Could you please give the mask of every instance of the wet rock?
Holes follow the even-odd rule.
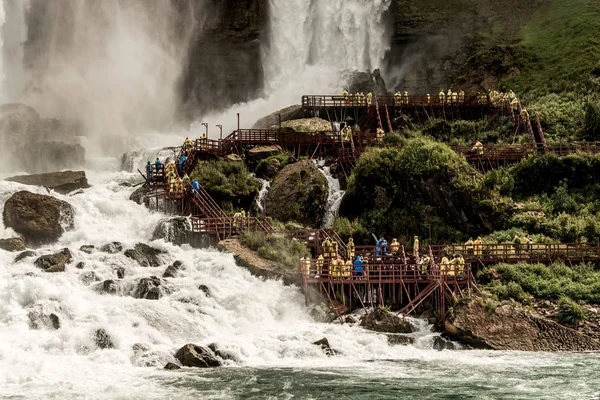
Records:
[[[168,362],[164,367],[165,370],[174,370],[181,369],[181,367],[174,363],[170,362]]]
[[[183,263],[180,261],[175,261],[173,264],[168,266],[163,275],[163,278],[174,278],[177,274],[178,271],[182,269]]]
[[[388,94],[385,82],[381,74],[379,69],[376,69],[372,72],[368,71],[364,72],[354,72],[350,79],[349,90],[350,93],[363,93],[366,95],[369,91],[375,96],[383,96]]]
[[[77,263],[76,266],[77,269],[83,269],[85,267],[85,263],[82,261],[81,261]]]
[[[67,143],[55,141],[40,141],[19,146],[16,150],[16,154],[27,154],[27,157],[23,157],[19,159],[19,167],[27,172],[36,173],[68,169],[80,168],[85,165],[85,150],[80,144],[74,143]]]
[[[309,314],[316,322],[330,323],[336,320],[337,316],[334,310],[326,304],[324,303],[313,306],[309,313]]]
[[[26,250],[26,248],[23,239],[19,237],[14,237],[12,238],[4,239],[0,239],[0,249],[3,250],[11,252],[22,251]]]
[[[99,250],[103,252],[111,254],[115,254],[120,252],[123,251],[123,244],[119,242],[111,242],[113,243],[108,243],[101,246]]]
[[[60,321],[59,316],[55,313],[47,313],[43,311],[43,307],[39,304],[34,306],[32,310],[28,312],[29,324],[30,329],[38,330],[39,329],[60,329]]]
[[[5,203],[3,214],[4,222],[5,226],[13,228],[16,232],[23,236],[26,244],[31,245],[38,245],[57,241],[64,232],[73,228],[73,221],[74,209],[67,203],[50,196],[40,195],[25,191],[21,191],[12,195]]]
[[[141,278],[138,282],[137,286],[134,293],[134,297],[142,299],[156,300],[162,297],[165,293],[169,293],[168,292],[167,288],[163,286],[163,282],[159,277],[153,276],[149,278]]]
[[[135,245],[134,249],[129,249],[124,252],[125,256],[136,261],[143,267],[157,267],[161,265],[161,260],[160,256],[165,253],[164,251],[157,249],[142,243],[139,243]]]
[[[189,367],[207,368],[212,367],[220,367],[222,364],[215,356],[212,350],[206,347],[200,346],[193,344],[187,344],[179,349],[175,355],[175,358],[180,361],[182,365]]]
[[[79,250],[85,253],[90,254],[95,250],[95,246],[93,245],[82,245]]]
[[[100,349],[109,349],[114,348],[114,344],[111,337],[105,329],[101,328],[96,330],[92,338],[96,344]]]
[[[383,308],[381,306],[372,312],[362,317],[361,326],[367,329],[378,332],[395,333],[411,333],[412,329],[409,323],[404,318],[397,316]]]
[[[238,361],[236,357],[231,353],[226,350],[222,349],[219,345],[215,343],[210,343],[207,347],[214,352],[214,354],[224,360],[234,361]]]
[[[561,325],[554,321],[534,314],[524,309],[508,304],[496,307],[493,312],[489,312],[481,299],[474,299],[469,302],[461,303],[454,307],[454,316],[446,321],[445,328],[448,337],[453,340],[465,343],[473,347],[478,348],[501,350],[539,351],[595,351],[600,350],[600,342],[573,329]]]
[[[65,248],[59,252],[54,254],[46,255],[42,256],[35,260],[34,265],[39,268],[43,269],[46,272],[63,272],[67,264],[71,262],[72,258],[71,253],[68,248]]]
[[[433,349],[441,351],[442,350],[454,350],[456,349],[456,345],[452,341],[448,340],[441,336],[435,336],[433,339]]]
[[[153,241],[162,239],[168,242],[178,245],[188,242],[192,229],[190,222],[186,217],[174,217],[172,218],[166,218],[159,221],[153,233],[152,238]]]
[[[202,284],[198,286],[198,289],[204,293],[206,297],[211,297],[211,294],[209,288],[205,285]]]
[[[118,279],[123,279],[125,276],[125,268],[120,266],[113,266],[113,269],[116,274]]]
[[[350,324],[354,324],[360,322],[360,321],[357,316],[353,315],[347,315],[344,320],[345,323]]]
[[[265,179],[271,179],[275,177],[281,168],[281,164],[280,160],[276,158],[272,158],[272,159],[260,164],[256,171],[257,177]]]
[[[149,207],[151,194],[152,192],[151,188],[147,185],[143,185],[132,192],[129,199],[141,205],[143,204],[147,207]]]
[[[82,273],[79,278],[82,283],[87,286],[88,286],[93,283],[99,281],[100,279],[94,271],[87,271],[83,273]]]
[[[317,341],[313,342],[314,345],[320,346],[324,353],[328,356],[333,356],[338,354],[339,352],[336,350],[332,349],[327,338],[323,338]]]
[[[115,294],[118,292],[119,286],[117,282],[113,280],[109,279],[110,280],[105,280],[94,288],[96,290],[101,293],[111,294]]]
[[[28,185],[38,186],[42,186],[60,193],[65,194],[77,190],[87,188],[89,187],[86,176],[85,171],[67,171],[38,174],[16,176],[5,179],[8,181],[16,182]]]
[[[302,105],[293,105],[274,112],[262,118],[255,122],[252,128],[255,129],[268,129],[273,126],[278,126],[280,119],[282,123],[284,122],[302,117]]]
[[[328,189],[327,181],[312,161],[306,160],[292,164],[286,165],[279,173],[271,185],[267,198],[267,208],[271,216],[281,221],[288,221],[293,220],[309,226],[320,225],[327,207]]]
[[[389,345],[410,345],[414,343],[414,338],[410,336],[408,336],[401,334],[391,334],[387,335],[387,341]]]
[[[132,346],[132,351],[133,349],[134,353],[146,352],[150,351],[150,347],[148,345],[141,343],[136,343]]]
[[[15,258],[14,262],[16,263],[26,258],[35,256],[36,255],[35,251],[30,250],[26,250],[15,257]]]

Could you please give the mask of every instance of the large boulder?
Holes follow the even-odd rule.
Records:
[[[180,349],[175,353],[175,358],[180,361],[182,365],[189,367],[197,367],[201,368],[218,367],[222,364],[215,356],[214,352],[210,349],[206,347],[193,344],[187,344]]]
[[[42,186],[60,193],[66,194],[72,191],[89,187],[86,176],[85,171],[69,171],[56,172],[40,174],[24,175],[16,176],[8,178],[6,180],[34,186]]]
[[[68,203],[50,196],[40,195],[25,191],[21,191],[12,195],[6,202],[4,206],[3,217],[5,226],[12,228],[24,237],[25,241],[28,245],[36,245],[54,242],[58,240],[65,230],[73,229],[73,209]]]
[[[556,322],[534,314],[524,309],[515,307],[508,304],[496,307],[493,311],[485,307],[480,299],[475,299],[468,302],[455,306],[453,318],[446,321],[445,327],[448,335],[451,339],[466,343],[474,347],[499,350],[541,351],[600,351],[600,342],[593,339],[573,329],[561,325]]]
[[[42,256],[35,260],[34,265],[42,269],[46,272],[62,272],[65,270],[65,266],[72,261],[72,257],[71,253],[68,248],[64,248],[64,249],[57,253]]]
[[[305,118],[287,121],[282,124],[282,129],[287,131],[302,132],[321,132],[332,131],[332,126],[330,122],[326,120],[319,118]],[[270,128],[276,128],[275,126]]]
[[[190,221],[185,217],[173,217],[169,218],[161,219],[157,225],[153,233],[152,238],[153,241],[162,239],[173,244],[180,245],[189,241],[192,230]]]
[[[157,249],[143,243],[137,243],[133,249],[129,249],[125,251],[124,255],[127,257],[136,261],[143,267],[157,267],[161,265],[161,260],[160,256],[165,253],[164,251]]]
[[[384,308],[380,307],[372,312],[364,316],[361,322],[361,326],[372,331],[390,333],[411,333],[412,329],[409,323],[403,318],[393,314]]]
[[[67,169],[80,168],[84,166],[85,162],[85,149],[80,145],[76,143],[67,143],[52,141],[47,141],[43,142],[38,142],[28,143],[20,146],[14,151],[18,158],[19,167],[28,172],[37,173]]]
[[[328,194],[328,185],[326,180],[312,161],[304,160],[284,167],[273,181],[267,197],[267,210],[272,217],[281,221],[287,221],[294,220],[309,226],[319,226],[326,210]]]
[[[349,81],[349,87],[348,89],[350,93],[364,93],[365,95],[369,92],[376,96],[384,96],[389,94],[384,80],[379,69],[375,69],[374,71],[358,72],[353,73]]]
[[[252,127],[252,129],[268,129],[273,126],[278,126],[280,121],[283,123],[290,120],[296,119],[302,117],[302,105],[293,105],[274,112],[256,121]]]
[[[11,237],[13,238],[4,239],[0,239],[0,249],[11,252],[22,251],[26,250],[26,248],[23,239],[19,237]]]

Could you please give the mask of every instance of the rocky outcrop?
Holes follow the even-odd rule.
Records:
[[[137,286],[133,295],[135,298],[152,300],[156,300],[160,299],[164,295],[168,293],[168,289],[164,285],[164,281],[159,278],[155,276],[148,278],[141,278],[138,282]]]
[[[327,182],[314,163],[308,160],[304,160],[284,167],[273,181],[267,199],[267,209],[272,217],[281,221],[296,221],[309,226],[319,226],[326,210],[328,194],[328,187]]]
[[[42,256],[35,260],[34,265],[37,267],[42,269],[46,272],[62,272],[65,270],[65,266],[72,261],[72,257],[71,253],[68,248],[64,248],[63,250],[59,252],[54,254],[46,255]]]
[[[212,367],[217,367],[221,366],[221,362],[216,357],[212,350],[206,347],[200,346],[193,344],[187,344],[180,349],[175,353],[175,358],[180,361],[182,365],[189,367],[207,368]]]
[[[574,330],[561,325],[554,321],[536,315],[526,310],[509,305],[498,306],[492,311],[483,306],[481,299],[475,299],[467,303],[460,304],[454,308],[454,317],[446,321],[445,327],[448,335],[451,339],[463,342],[477,348],[485,348],[499,350],[543,351],[595,351],[600,350],[600,342]]]
[[[293,105],[274,112],[256,121],[252,127],[252,129],[268,129],[274,126],[278,126],[280,121],[281,123],[303,117],[302,116],[302,105]]]
[[[22,238],[18,237],[14,237],[12,238],[4,239],[0,239],[0,249],[3,250],[13,252],[26,250],[25,244]]]
[[[119,253],[124,250],[123,249],[123,244],[119,242],[113,242],[102,245],[99,249],[102,253],[103,252],[110,254],[114,254]]]
[[[331,122],[320,118],[303,118],[287,121],[282,123],[282,130],[297,132],[317,132],[332,131],[332,127]],[[276,128],[275,126],[270,128]]]
[[[100,279],[94,271],[87,271],[82,273],[79,277],[80,281],[85,285],[88,286],[95,282],[99,281]]]
[[[238,239],[228,239],[221,241],[218,245],[219,249],[228,251],[232,253],[237,264],[249,270],[253,275],[270,279],[282,279],[285,284],[301,284],[301,279],[296,270],[291,270],[282,264],[262,258],[254,251],[242,245]]]
[[[42,186],[60,193],[65,194],[75,190],[87,188],[89,187],[86,176],[85,171],[72,171],[68,171],[47,173],[42,174],[24,175],[7,178],[6,180],[34,186]]]
[[[257,177],[265,179],[271,179],[275,177],[281,168],[281,161],[277,158],[271,158],[259,164],[258,168],[256,169],[256,173]]]
[[[18,147],[15,151],[15,154],[19,155],[19,167],[28,172],[37,173],[67,169],[82,168],[85,164],[85,150],[81,145],[74,143],[66,143],[54,141],[38,142],[28,143]]]
[[[39,329],[60,329],[60,319],[56,311],[61,307],[56,301],[44,304],[35,304],[30,307],[27,315],[29,319],[29,325],[30,329],[38,330]]]
[[[24,251],[15,257],[14,263],[16,263],[26,258],[35,256],[36,255],[35,251],[29,250],[25,250],[27,251]]]
[[[178,271],[182,269],[184,264],[180,261],[175,261],[173,264],[169,265],[163,274],[163,278],[173,278],[177,275]]]
[[[115,347],[113,341],[111,337],[105,329],[101,328],[96,330],[93,335],[92,338],[96,344],[100,349],[110,349]]]
[[[323,338],[312,343],[315,345],[319,346],[322,350],[328,357],[331,356],[337,355],[339,352],[336,350],[332,349],[327,338]]]
[[[372,312],[364,316],[361,322],[361,326],[372,331],[390,333],[411,333],[412,329],[409,323],[403,318],[393,314],[384,308],[380,307]]]
[[[351,93],[362,93],[366,94],[370,92],[375,96],[384,96],[389,94],[384,80],[379,69],[372,71],[360,72],[356,72],[351,76],[348,91]]]
[[[181,367],[174,363],[170,362],[168,362],[164,367],[165,370],[174,370],[181,369]]]
[[[210,350],[212,350],[215,355],[223,360],[236,361],[238,361],[234,354],[231,353],[224,349],[219,345],[216,343],[212,343],[207,346]]]
[[[59,239],[63,232],[73,228],[73,216],[74,212],[71,206],[67,203],[50,196],[40,195],[25,191],[21,191],[12,195],[6,202],[4,206],[3,216],[5,225],[12,228],[24,237],[25,241],[28,245],[37,245],[54,242]]]
[[[166,252],[152,247],[143,243],[137,243],[133,249],[129,249],[124,252],[125,256],[136,261],[143,267],[157,267],[161,265],[161,256]]]
[[[185,217],[175,217],[169,218],[161,219],[157,225],[153,233],[152,238],[153,241],[162,239],[168,242],[178,245],[185,243],[189,240],[189,236],[192,231],[190,221]]]
[[[95,248],[95,246],[93,245],[82,245],[79,250],[85,253],[90,254],[94,252]]]
[[[99,284],[94,287],[95,290],[100,293],[109,294],[117,294],[119,291],[119,284],[115,280],[109,279],[110,280],[105,280]]]

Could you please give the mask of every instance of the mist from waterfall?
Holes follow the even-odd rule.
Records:
[[[236,105],[225,111],[204,116],[200,122],[207,122],[212,126],[222,123],[227,134],[236,128],[236,113],[240,113],[240,127],[249,127],[258,119],[281,108],[300,103],[301,96],[305,94],[328,94],[340,92],[353,71],[379,68],[389,47],[392,33],[386,22],[385,15],[392,0],[312,0],[269,0],[269,13],[268,39],[264,44],[262,60],[265,73],[265,94],[263,98]],[[201,126],[196,124],[191,127],[199,134]]]

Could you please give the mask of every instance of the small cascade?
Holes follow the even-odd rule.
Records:
[[[317,162],[319,169],[326,179],[328,183],[328,192],[327,209],[323,219],[322,228],[331,228],[334,220],[338,213],[345,191],[341,190],[339,180],[333,177],[329,166],[325,166],[325,160],[321,160]]]
[[[266,197],[268,194],[270,188],[270,184],[267,180],[261,179],[260,178],[261,184],[261,188],[259,192],[258,196],[256,199],[256,207],[258,211],[260,214],[264,213],[264,208],[266,201]]]
[[[462,349],[462,346],[458,343],[448,340],[441,336],[441,333],[433,331],[434,325],[430,324],[428,320],[420,318],[405,317],[413,329],[413,333],[407,335],[412,342],[414,347],[421,349],[448,350],[455,350]]]

